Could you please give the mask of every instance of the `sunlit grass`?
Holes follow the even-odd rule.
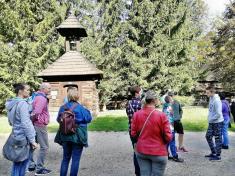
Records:
[[[122,114],[117,114],[113,113],[115,114],[102,116],[94,119],[89,125],[88,129],[91,131],[127,131],[128,129],[128,121],[127,117]],[[182,122],[186,131],[205,131],[207,128],[207,117],[208,111],[206,108],[198,107],[188,107],[183,109],[184,111],[183,115]],[[3,116],[4,117],[0,117],[0,133],[10,133],[11,129],[11,127],[9,126],[7,118]],[[51,132],[56,132],[58,129],[58,124],[55,122],[48,124],[48,131]],[[233,124],[231,129],[229,130],[234,131],[235,131],[235,125]]]

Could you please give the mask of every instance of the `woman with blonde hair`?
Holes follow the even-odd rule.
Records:
[[[79,168],[80,160],[82,154],[83,148],[88,146],[87,137],[87,124],[91,122],[92,118],[90,111],[88,110],[84,107],[78,102],[79,98],[77,89],[71,89],[68,93],[68,102],[62,106],[60,108],[57,119],[58,123],[61,125],[64,116],[63,115],[66,111],[68,112],[69,111],[74,114],[74,118],[76,126],[75,132],[74,133],[66,134],[60,129],[58,131],[55,140],[55,142],[60,144],[63,148],[63,159],[61,163],[60,176],[65,176],[67,175],[69,163],[72,157],[72,162],[70,172],[70,176],[77,176]]]

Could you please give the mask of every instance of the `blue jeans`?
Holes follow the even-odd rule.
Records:
[[[170,149],[172,157],[178,157],[176,145],[175,140],[175,133],[176,132],[172,131],[172,139],[168,145],[168,149],[170,146]]]
[[[228,146],[229,144],[228,129],[229,124],[230,120],[231,119],[226,119],[228,120],[224,120],[222,131],[223,139],[223,144],[224,146]]]
[[[70,176],[77,176],[78,174],[79,167],[81,155],[82,155],[83,148],[84,147],[77,144],[70,142],[64,142],[63,145],[63,159],[61,164],[60,175],[61,176],[66,176],[68,171],[68,168],[71,157],[72,157],[72,161],[70,173]]]
[[[18,162],[13,162],[13,164],[11,176],[25,176],[26,172],[27,165],[28,163],[28,159],[24,160],[26,161]]]

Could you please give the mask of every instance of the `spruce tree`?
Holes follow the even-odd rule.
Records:
[[[172,0],[157,0],[153,1],[147,0],[120,1],[116,0],[108,1],[103,0],[98,3],[99,11],[99,19],[94,28],[94,37],[89,37],[83,40],[82,47],[83,53],[95,63],[104,73],[104,78],[100,83],[101,98],[104,103],[112,99],[112,100],[125,98],[126,92],[129,86],[137,84],[145,88],[152,89],[160,92],[162,89],[171,88],[183,94],[190,92],[196,80],[196,69],[193,60],[194,54],[193,50],[197,37],[200,36],[202,29],[199,24],[201,24],[199,16],[202,16],[199,6],[203,6],[201,0],[193,0],[189,1],[185,0],[176,1]]]
[[[0,95],[1,99],[0,106],[2,108],[6,98],[12,95],[12,84],[16,82],[27,82],[33,86],[37,85],[40,80],[36,77],[37,73],[57,58],[62,51],[63,45],[63,40],[57,33],[55,27],[59,25],[63,21],[67,7],[65,5],[61,5],[55,0],[38,0],[34,1],[28,0],[23,1],[19,0],[11,0],[7,1],[3,0],[0,4],[1,11],[0,12],[0,64],[1,65],[0,76],[1,81],[0,86]]]

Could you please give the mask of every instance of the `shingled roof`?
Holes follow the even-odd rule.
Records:
[[[50,65],[44,70],[38,74],[39,77],[43,77],[60,76],[68,76],[95,75],[102,75],[102,71],[96,68],[96,66],[83,57],[81,53],[77,51],[68,51],[53,63]]]
[[[71,15],[69,15],[67,19],[63,22],[56,28],[59,33],[63,36],[65,37],[69,34],[79,35],[81,37],[87,37],[87,35],[86,31],[83,26],[79,23],[79,21],[76,16],[75,17],[72,13]]]

